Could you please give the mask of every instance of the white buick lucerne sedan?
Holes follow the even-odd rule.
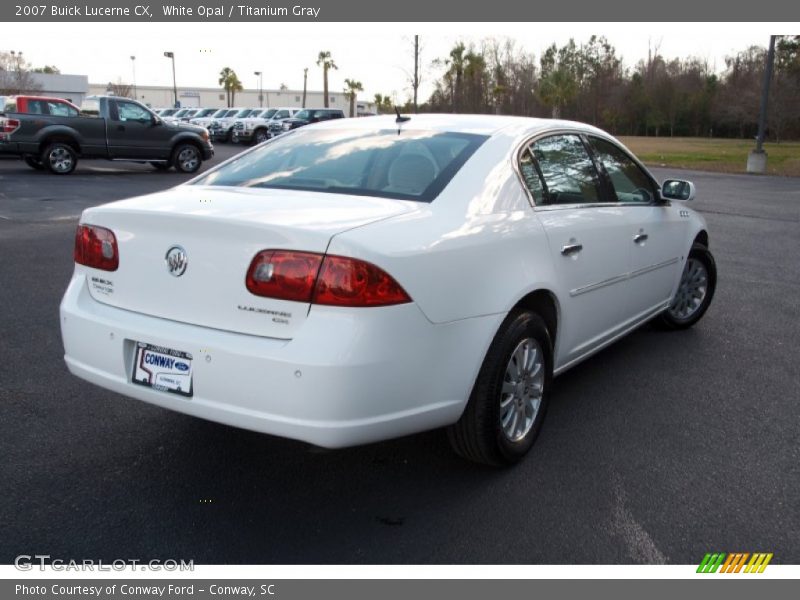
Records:
[[[685,205],[696,193],[691,182],[670,179],[661,185],[621,143],[601,130],[575,122],[491,116],[421,115],[340,120],[298,129],[241,154],[185,184],[166,191],[91,208],[83,213],[75,237],[75,271],[60,308],[66,362],[72,374],[120,394],[209,420],[328,447],[355,445],[445,426],[455,451],[469,459],[492,464],[513,463],[530,449],[540,429],[554,378],[650,319],[672,330],[690,327],[702,317],[713,297],[717,274],[704,219]]]

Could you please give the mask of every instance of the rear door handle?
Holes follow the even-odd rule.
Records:
[[[640,233],[636,235],[633,238],[634,243],[638,243],[646,241],[648,239],[648,235],[644,233]]]
[[[583,248],[582,244],[575,243],[573,244],[564,245],[561,250],[562,255],[569,256],[580,252]]]

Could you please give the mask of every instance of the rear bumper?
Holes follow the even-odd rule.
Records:
[[[63,299],[60,312],[66,363],[71,373],[103,388],[175,411],[234,426],[333,448],[372,442],[444,426],[455,422],[462,412],[486,350],[503,316],[488,316],[440,325],[431,324],[414,304],[357,310],[314,306],[295,338],[289,341],[232,333],[156,318],[104,305],[91,298],[84,275],[76,272]],[[145,342],[193,354],[193,397],[187,398],[130,383],[135,342]]]

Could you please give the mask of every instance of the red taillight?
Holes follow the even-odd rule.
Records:
[[[255,295],[318,304],[353,307],[367,307],[384,306],[411,302],[410,298],[400,285],[387,273],[373,264],[351,258],[313,253],[289,251],[266,250],[256,254],[246,275],[246,288]]]
[[[358,307],[385,306],[410,302],[410,298],[400,285],[387,273],[373,264],[350,258],[335,256],[325,256],[317,282],[313,302],[317,304]]]
[[[116,237],[111,230],[101,227],[89,225],[79,225],[76,231],[74,253],[74,261],[79,264],[108,271],[116,271],[119,264],[119,257]]]
[[[252,261],[246,277],[247,290],[256,295],[302,302],[310,302],[319,268],[322,261],[322,255],[313,253],[288,251],[265,250],[258,253]]]
[[[17,119],[5,118],[0,120],[0,132],[7,134],[11,134],[18,129],[20,125],[20,121]]]

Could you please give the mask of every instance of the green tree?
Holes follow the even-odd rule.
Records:
[[[357,92],[363,91],[363,84],[359,81],[349,79],[345,79],[345,83],[344,94],[348,97],[350,109],[349,114],[351,118],[355,116],[355,105]]]
[[[323,69],[323,83],[324,103],[324,107],[329,107],[329,96],[328,89],[329,91],[328,72],[332,69],[338,69],[338,67],[333,60],[329,51],[320,51],[316,63],[319,66]]]
[[[236,92],[243,91],[243,86],[234,70],[229,67],[225,67],[220,71],[218,83],[222,86],[226,93],[227,106],[230,107],[234,106]]]

